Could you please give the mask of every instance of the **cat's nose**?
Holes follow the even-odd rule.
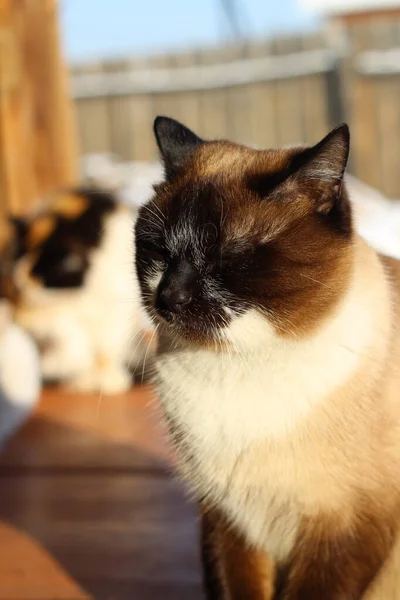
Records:
[[[192,301],[192,292],[187,289],[174,289],[174,287],[167,287],[162,289],[158,296],[157,303],[157,307],[161,313],[169,312],[172,313],[177,313],[179,312]]]
[[[179,313],[189,306],[192,302],[199,288],[198,277],[198,272],[192,264],[185,261],[181,261],[171,266],[164,275],[159,285],[156,296],[155,308],[164,319],[171,320],[174,315]]]

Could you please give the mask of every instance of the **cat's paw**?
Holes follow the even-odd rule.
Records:
[[[111,369],[101,372],[100,377],[101,390],[104,394],[109,395],[121,394],[127,392],[132,386],[132,379],[129,373],[121,368],[114,368],[116,369]]]
[[[101,393],[105,395],[115,395],[124,393],[128,391],[132,384],[131,378],[127,372],[119,368],[103,370],[94,370],[83,373],[71,380],[68,387],[76,393],[90,394],[97,393]]]
[[[63,358],[58,351],[56,347],[51,347],[50,349],[44,348],[45,344],[44,342],[38,343],[39,348],[42,352],[40,363],[42,375],[45,380],[54,380],[61,379],[65,376],[65,372],[69,373],[67,367],[62,359]]]

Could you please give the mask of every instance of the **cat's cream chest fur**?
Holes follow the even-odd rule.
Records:
[[[388,286],[378,259],[363,243],[359,243],[356,252],[354,275],[349,290],[336,310],[308,339],[294,340],[278,338],[266,320],[254,311],[236,320],[226,334],[236,349],[228,353],[180,348],[159,355],[157,363],[158,393],[178,444],[182,473],[201,496],[206,495],[225,510],[232,520],[257,544],[265,548],[277,558],[284,558],[290,550],[302,514],[314,512],[317,504],[334,511],[343,502],[343,494],[351,494],[352,481],[346,481],[346,462],[354,449],[357,460],[369,460],[368,456],[361,457],[354,448],[367,433],[357,416],[357,404],[360,394],[366,395],[365,411],[375,411],[374,400],[367,395],[378,380],[385,361],[376,357],[385,357],[390,317]],[[332,421],[341,420],[341,410],[346,410],[342,434],[346,439],[346,447],[342,452],[339,440],[330,439]],[[335,481],[340,477],[340,492],[336,490]]]

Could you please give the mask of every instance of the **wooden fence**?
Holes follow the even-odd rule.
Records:
[[[77,152],[72,108],[67,86],[66,68],[62,59],[58,33],[57,0],[1,0],[0,5],[0,220],[5,212],[19,213],[29,209],[36,200],[53,188],[76,181],[78,175],[76,165]]]
[[[344,120],[349,122],[352,132],[351,171],[364,181],[379,188],[391,197],[400,197],[400,17],[397,13],[381,18],[378,24],[371,16],[352,23],[331,23],[327,29],[317,35],[276,39],[272,41],[238,45],[177,55],[85,65],[71,69],[71,84],[75,101],[81,153],[111,152],[123,160],[153,160],[157,156],[152,134],[152,121],[158,113],[178,118],[204,137],[223,137],[258,146],[269,147],[303,142],[314,143],[333,126]]]

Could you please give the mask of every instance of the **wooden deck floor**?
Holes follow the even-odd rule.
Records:
[[[82,397],[47,390],[33,418],[10,442],[0,457],[0,600],[82,600],[88,598],[114,600],[200,600],[202,596],[200,581],[195,508],[186,501],[181,487],[169,474],[168,455],[154,410],[149,409],[149,390],[139,388],[124,396],[112,398]]]

